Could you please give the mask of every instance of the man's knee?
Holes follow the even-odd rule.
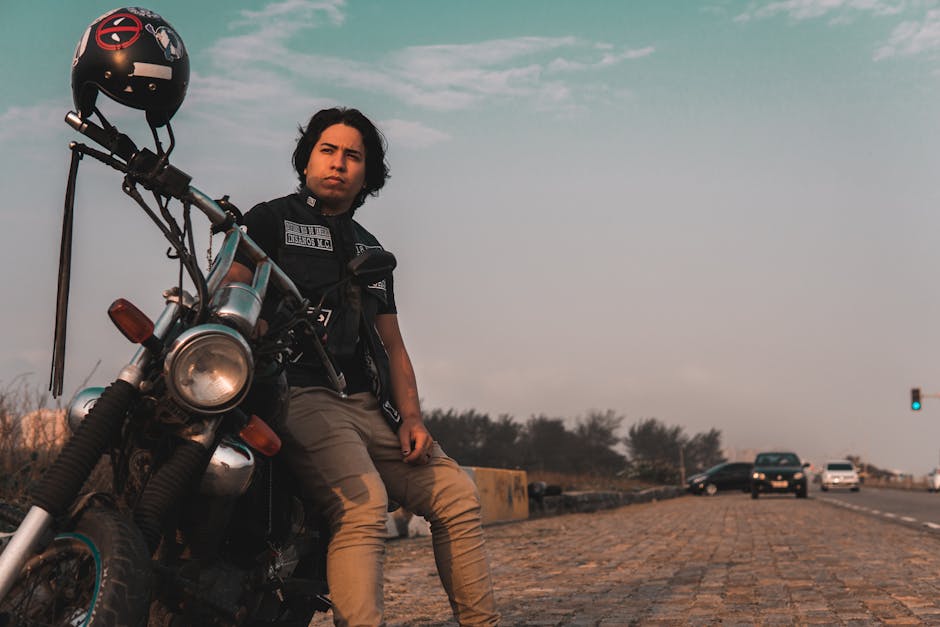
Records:
[[[480,498],[475,484],[467,474],[460,470],[447,481],[441,483],[440,488],[434,500],[433,511],[430,518],[442,521],[467,520],[478,520],[480,513]]]
[[[380,479],[367,477],[358,477],[353,481],[347,481],[334,489],[325,512],[334,534],[341,532],[380,536],[384,536],[386,532],[387,505],[388,501],[387,493]]]

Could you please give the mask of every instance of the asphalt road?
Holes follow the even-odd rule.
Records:
[[[928,529],[940,533],[940,493],[931,493],[924,490],[909,490],[863,487],[857,492],[838,490],[820,491],[815,484],[809,493],[811,497],[869,515],[900,523]]]

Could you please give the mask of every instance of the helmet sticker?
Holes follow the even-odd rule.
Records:
[[[139,7],[129,7],[125,9],[129,12],[144,18],[151,19],[162,19],[158,14],[148,9],[143,8]]]
[[[72,67],[74,68],[77,64],[80,57],[84,54],[87,44],[88,39],[91,31],[91,25],[85,31],[76,48],[75,54],[73,58]]]
[[[172,66],[140,62],[134,62],[132,76],[163,79],[164,80],[172,80],[173,70]]]
[[[139,18],[129,13],[115,13],[100,23],[97,29],[96,36],[97,44],[103,49],[111,51],[121,50],[133,44],[140,37],[142,26]]]
[[[152,24],[148,23],[145,28],[149,33],[153,35],[157,42],[162,47],[166,61],[174,61],[179,59],[183,56],[185,52],[182,40],[174,30],[167,26],[161,26],[155,29]]]

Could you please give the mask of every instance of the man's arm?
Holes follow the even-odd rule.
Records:
[[[402,417],[402,422],[399,433],[404,461],[409,463],[424,464],[428,462],[433,439],[424,424],[422,419],[414,370],[402,337],[396,314],[381,314],[376,317],[375,326],[389,356],[392,398]]]

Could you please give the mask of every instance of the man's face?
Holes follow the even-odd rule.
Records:
[[[365,180],[365,149],[362,137],[359,131],[353,127],[339,123],[328,127],[321,134],[310,155],[305,173],[307,186],[323,203],[327,213],[339,213],[347,211],[363,187]]]

